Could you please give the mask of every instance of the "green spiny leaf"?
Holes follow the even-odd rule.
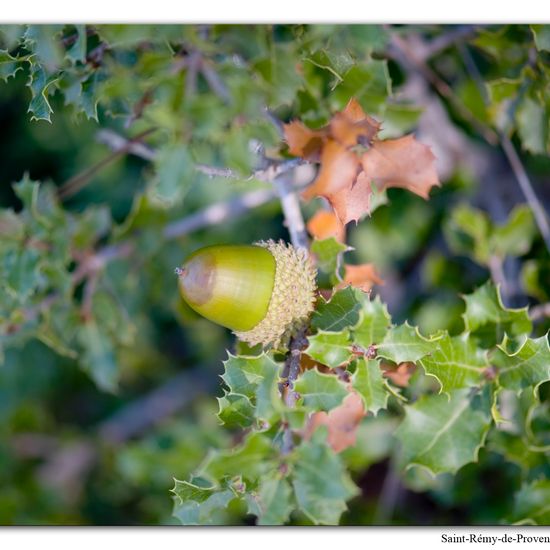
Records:
[[[286,479],[272,478],[267,478],[261,482],[258,493],[260,510],[258,518],[258,525],[283,525],[288,519],[295,506],[292,497],[292,489],[289,483]]]
[[[311,357],[322,364],[332,367],[336,367],[350,361],[352,355],[350,349],[351,344],[349,330],[346,329],[340,332],[330,332],[320,331],[314,335],[308,338],[309,345],[305,352]]]
[[[447,394],[422,396],[415,404],[405,407],[405,418],[395,433],[402,446],[402,459],[404,466],[421,465],[435,475],[444,472],[454,473],[465,464],[477,460],[478,451],[483,444],[490,422],[490,405],[480,400],[472,400],[469,390],[455,390]]]
[[[91,320],[83,324],[78,331],[78,340],[83,348],[83,352],[81,356],[81,364],[95,382],[99,388],[105,391],[114,392],[117,388],[119,373],[112,343],[105,333],[103,333],[95,321]]]
[[[224,362],[225,371],[221,378],[229,388],[229,392],[220,402],[221,417],[228,417],[229,411],[224,411],[224,406],[231,405],[231,415],[238,414],[243,414],[243,418],[247,416],[248,404],[251,406],[257,419],[271,420],[276,412],[277,406],[280,402],[277,389],[277,382],[280,372],[280,366],[265,354],[255,357],[238,357],[230,355],[228,360]],[[246,400],[237,400],[235,396],[244,396]]]
[[[446,392],[480,384],[484,368],[488,366],[485,352],[477,347],[473,340],[469,338],[469,333],[451,338],[447,333],[438,341],[436,348],[428,355],[419,360],[426,373],[437,379],[441,386],[441,391]]]
[[[328,411],[333,408],[339,406],[348,393],[343,383],[334,375],[321,373],[315,369],[310,369],[299,378],[294,387],[301,397],[305,406],[315,411],[319,410]]]
[[[534,339],[528,338],[518,350],[510,354],[506,350],[506,342],[499,346],[490,356],[491,362],[498,370],[498,382],[504,388],[516,391],[532,386],[536,388],[546,381],[550,379],[550,351],[547,335]]]
[[[542,51],[540,50],[550,51],[550,25],[536,24],[538,25],[530,25],[532,31],[534,36],[534,39],[537,50]]]
[[[353,329],[353,338],[354,342],[365,349],[382,342],[387,332],[391,325],[391,320],[386,307],[380,300],[378,295],[373,301],[365,295],[362,300],[362,306],[359,323]]]
[[[212,451],[206,459],[200,470],[201,475],[218,482],[224,479],[240,476],[248,482],[255,484],[262,475],[276,468],[274,461],[274,448],[271,440],[261,433],[252,432],[240,447],[226,451]]]
[[[186,194],[194,180],[194,167],[193,160],[187,146],[182,144],[172,144],[162,148],[159,153],[155,158],[156,177],[151,188],[151,196],[159,201],[163,205],[167,207],[173,206],[181,201]]]
[[[328,284],[332,287],[341,281],[340,271],[342,254],[349,249],[346,245],[337,241],[334,237],[321,240],[315,239],[311,245],[311,251],[317,260],[317,265],[320,275],[324,275],[327,279]]]
[[[381,409],[387,408],[387,402],[389,397],[389,393],[386,380],[383,378],[379,363],[378,361],[361,358],[357,362],[356,369],[352,377],[352,386],[359,394],[363,400],[366,410],[375,414]]]
[[[45,120],[51,123],[51,115],[53,111],[49,102],[48,97],[52,86],[56,84],[57,80],[57,76],[52,76],[48,77],[43,67],[36,62],[32,62],[31,65],[30,77],[28,85],[31,90],[32,98],[27,111],[31,113],[31,120]]]
[[[439,343],[440,336],[436,336],[428,339],[420,334],[417,327],[413,327],[407,323],[391,328],[387,333],[382,343],[377,346],[377,352],[378,356],[391,360],[398,364],[407,361],[415,362],[436,349]]]
[[[466,330],[471,332],[480,338],[483,347],[489,348],[501,342],[505,334],[511,337],[516,337],[531,333],[532,325],[526,308],[514,309],[508,309],[503,305],[499,291],[490,281],[469,295],[463,296],[466,303],[466,310],[463,316]]]
[[[296,450],[294,455],[295,465],[293,475],[294,494],[300,510],[315,524],[322,524],[337,525],[341,515],[347,508],[346,501],[358,494],[358,490],[349,477],[340,458],[327,444],[325,440],[325,428],[317,429],[311,440],[302,442]]]
[[[516,494],[513,513],[511,520],[516,524],[527,525],[550,525],[550,480],[546,479],[540,479],[523,485],[519,492]]]
[[[83,63],[86,61],[87,43],[87,37],[86,26],[82,24],[75,25],[76,40],[74,42],[67,50],[65,55],[71,62],[76,63],[78,62]]]
[[[327,331],[338,332],[348,327],[356,325],[359,319],[359,313],[361,309],[360,295],[360,291],[356,290],[351,287],[346,287],[345,289],[339,290],[332,295],[330,301],[326,302],[322,300],[314,314],[312,324],[315,328]]]
[[[175,494],[175,503],[173,515],[180,520],[183,525],[214,525],[218,524],[218,519],[217,514],[226,508],[229,503],[235,498],[235,494],[229,489],[223,489],[213,486],[200,486],[196,484],[185,481],[175,480],[175,486],[173,490]]]

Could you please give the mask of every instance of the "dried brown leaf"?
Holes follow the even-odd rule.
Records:
[[[391,187],[399,187],[404,188],[426,199],[428,198],[431,187],[439,185],[439,181],[435,165],[435,157],[429,147],[417,141],[413,135],[408,135],[402,138],[383,141],[375,141],[370,149],[363,154],[361,158],[363,170],[368,180],[376,185],[380,189]]]
[[[327,129],[323,128],[319,130],[312,130],[305,126],[302,122],[296,120],[283,125],[285,138],[289,147],[289,154],[309,160],[318,160],[324,141],[327,136]]]
[[[316,196],[323,196],[332,203],[333,197],[343,192],[348,192],[356,178],[359,166],[359,159],[356,154],[348,150],[341,144],[333,140],[328,140],[323,148],[321,155],[321,165],[319,173],[316,179],[310,187],[304,191],[303,195],[305,199],[310,199]]]
[[[350,392],[341,405],[333,409],[327,413],[323,411],[315,413],[309,419],[305,429],[304,438],[309,439],[316,429],[322,425],[327,426],[328,430],[328,442],[335,452],[340,452],[356,443],[357,429],[362,419],[366,414],[362,399],[356,392]]]
[[[352,147],[359,144],[365,146],[371,144],[380,130],[381,125],[374,119],[366,114],[356,100],[352,98],[344,111],[335,114],[332,118],[329,125],[331,137],[346,147]]]
[[[345,271],[344,280],[338,286],[339,289],[350,285],[360,289],[365,292],[369,292],[374,285],[383,285],[384,281],[380,276],[372,263],[365,263],[367,264],[355,265],[350,265],[346,264],[344,267]]]
[[[345,230],[343,225],[335,214],[329,210],[319,209],[307,223],[307,228],[310,235],[320,240],[332,237],[341,242],[344,242],[345,238]]]
[[[407,387],[410,379],[416,368],[415,364],[411,362],[405,362],[398,365],[394,365],[387,363],[382,363],[381,368],[383,372],[383,376],[391,380],[396,385],[402,387]]]

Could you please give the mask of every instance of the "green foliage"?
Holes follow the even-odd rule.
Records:
[[[270,186],[254,171],[266,168],[266,158],[285,164],[290,155],[275,123],[298,119],[314,129],[324,124],[353,97],[382,124],[381,138],[397,137],[438,124],[421,118],[424,106],[401,102],[402,84],[408,84],[410,68],[395,55],[392,34],[435,43],[454,28],[365,25],[75,25],[0,26],[0,111],[5,132],[0,217],[0,398],[0,524],[137,524],[180,523],[186,525],[372,524],[379,516],[378,475],[399,475],[405,498],[397,503],[392,522],[549,524],[550,356],[547,319],[531,307],[550,300],[548,254],[529,206],[517,204],[518,189],[505,187],[494,204],[482,178],[442,155],[449,176],[427,201],[401,189],[373,192],[370,217],[345,228],[348,245],[331,238],[311,241],[320,291],[302,347],[291,351],[250,349],[187,308],[178,298],[174,270],[197,247],[223,242],[240,243],[286,237],[278,204],[252,205],[239,195]],[[511,138],[546,210],[543,182],[549,167],[549,25],[491,25],[469,29],[459,48],[454,43],[425,61],[461,103],[445,97],[439,112],[469,149],[472,134],[501,130]],[[342,283],[344,253],[347,263],[374,262],[386,282],[367,293]],[[490,153],[491,142],[481,153],[498,178],[503,155]],[[290,359],[301,359],[296,381],[288,380]],[[410,506],[410,492],[422,493],[418,512]],[[220,379],[217,367],[225,349],[229,350]],[[500,272],[508,284],[497,286],[494,275]],[[320,203],[303,204],[309,215]],[[168,496],[174,475],[173,510]],[[180,375],[193,373],[183,386]]]
[[[405,407],[405,419],[395,433],[402,446],[402,461],[407,466],[423,466],[434,475],[443,472],[455,472],[466,463],[477,460],[479,450],[483,444],[490,422],[490,416],[482,404],[477,403],[468,390],[456,390],[446,395],[437,395],[423,396],[413,405]]]

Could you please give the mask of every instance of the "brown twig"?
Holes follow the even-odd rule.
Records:
[[[511,167],[515,177],[533,213],[537,225],[545,243],[547,249],[550,253],[550,226],[547,215],[541,203],[536,194],[521,160],[512,142],[506,133],[501,130],[497,130],[498,139],[502,149],[504,152]],[[480,93],[486,106],[490,106],[490,100],[481,75],[474,60],[469,51],[466,47],[461,47],[459,50],[468,71]],[[528,65],[534,65],[532,53],[529,58]],[[513,117],[513,111],[508,111],[508,117],[511,121]]]
[[[550,302],[541,304],[531,307],[529,311],[530,318],[534,321],[539,321],[545,318],[550,317]]]
[[[156,128],[149,128],[126,142],[125,144],[97,163],[70,179],[58,189],[58,193],[59,197],[64,200],[74,195],[84,188],[100,170],[115,160],[127,153],[132,147],[132,145],[140,141],[145,137],[151,134],[157,130]]]
[[[289,232],[292,244],[296,248],[309,252],[309,241],[304,220],[301,211],[298,197],[294,188],[286,177],[281,176],[274,179],[274,185],[280,198],[286,226]]]

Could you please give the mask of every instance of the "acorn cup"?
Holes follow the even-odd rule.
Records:
[[[296,249],[289,244],[270,240],[257,242],[252,245],[218,245],[202,248],[193,253],[176,272],[181,295],[193,310],[211,321],[231,329],[240,340],[252,346],[259,344],[277,349],[286,347],[292,335],[306,324],[313,310],[316,297],[316,271],[305,251]]]

